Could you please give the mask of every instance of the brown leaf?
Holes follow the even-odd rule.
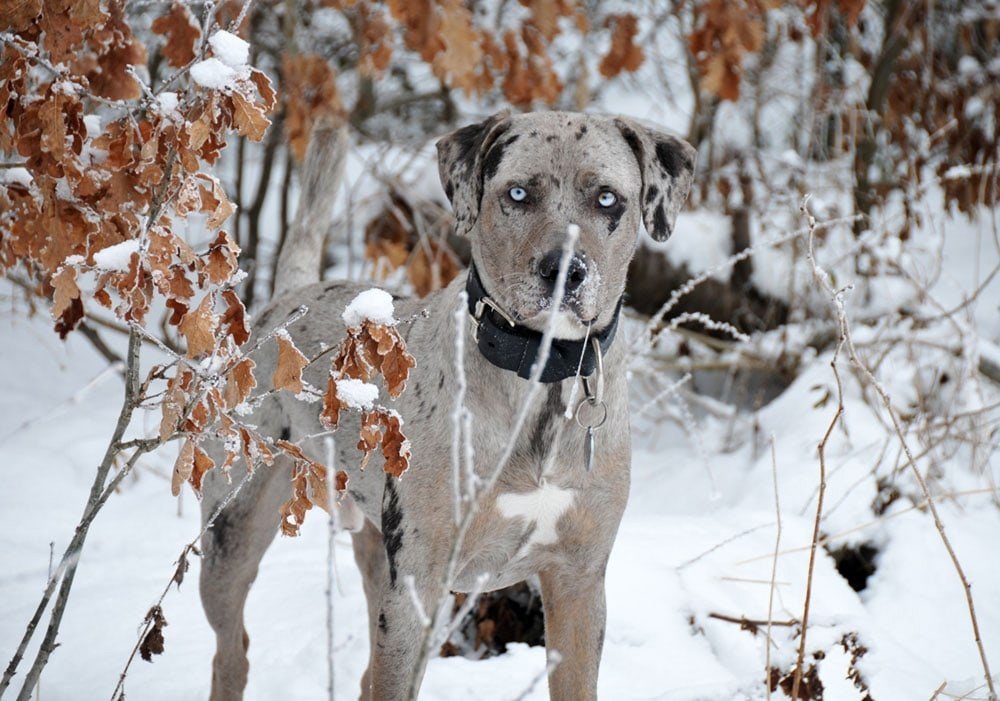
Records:
[[[336,379],[331,376],[328,380],[327,386],[323,400],[323,407],[320,415],[320,419],[323,425],[330,429],[335,429],[339,421],[339,415],[343,405],[337,394]]]
[[[174,496],[179,496],[181,487],[190,477],[194,468],[194,455],[195,447],[192,439],[186,439],[182,447],[174,466],[171,483],[171,491]]]
[[[638,20],[634,14],[630,14],[612,15],[607,18],[605,25],[612,28],[612,42],[609,52],[600,63],[599,69],[602,75],[609,78],[616,76],[623,71],[634,72],[640,67],[644,60],[644,53],[642,48],[633,43],[638,32]]]
[[[199,447],[195,447],[193,467],[189,480],[197,496],[200,498],[201,494],[202,482],[204,474],[215,467],[215,462],[206,452]]]
[[[261,141],[271,121],[266,117],[264,108],[248,100],[239,91],[235,91],[231,94],[233,105],[233,123],[239,134],[257,142]]]
[[[385,380],[387,392],[394,398],[398,397],[405,388],[410,369],[416,366],[416,362],[412,355],[407,352],[402,344],[396,346],[383,357],[380,370]]]
[[[240,249],[224,231],[220,231],[215,240],[211,245],[206,255],[206,261],[204,270],[210,282],[217,285],[228,281],[237,268],[238,264],[237,259]],[[233,207],[227,199],[224,205],[220,203],[217,207],[221,208],[228,206],[231,212]]]
[[[168,380],[167,386],[162,405],[162,416],[159,431],[159,437],[162,442],[168,440],[178,428],[178,423],[184,411],[187,400],[186,386],[190,383],[191,376],[190,371],[186,371],[187,374],[182,374]]]
[[[174,2],[168,12],[153,21],[151,28],[154,33],[166,37],[167,41],[160,51],[171,67],[180,68],[193,61],[196,55],[196,46],[201,34],[198,26],[187,7],[182,2]]]
[[[213,305],[212,294],[208,293],[197,308],[186,313],[178,326],[179,331],[186,339],[188,348],[187,356],[193,358],[203,354],[209,353],[215,348],[215,339],[214,335],[218,324],[218,318],[213,312]]]
[[[227,307],[222,317],[222,324],[226,327],[227,332],[238,346],[243,345],[249,338],[250,333],[245,306],[237,294],[231,290],[225,290],[222,295]]]
[[[42,4],[40,0],[13,0],[10,2],[5,2],[3,6],[3,13],[5,16],[5,21],[15,33],[19,33],[28,27],[31,23],[42,11]]]
[[[449,85],[463,89],[469,95],[475,87],[475,71],[482,58],[482,50],[479,43],[479,37],[473,25],[471,14],[462,0],[439,0],[442,12],[442,17],[440,34],[444,44],[444,50],[434,57],[433,66],[435,74],[446,81]]]
[[[269,77],[263,72],[255,68],[251,68],[250,78],[256,87],[258,92],[262,99],[265,111],[269,113],[274,109],[276,102],[276,93]]]
[[[382,413],[381,418],[385,431],[382,438],[382,449],[385,460],[384,471],[398,478],[408,469],[411,456],[409,442],[401,431],[402,422],[398,414],[392,413]]]
[[[54,318],[61,319],[68,310],[73,317],[73,301],[80,302],[80,290],[77,284],[77,270],[70,266],[63,266],[52,277],[50,281],[54,291],[52,313]],[[71,322],[74,326],[80,316]],[[82,315],[82,305],[80,310]]]
[[[255,362],[249,358],[244,358],[228,372],[224,394],[226,409],[232,409],[246,401],[256,384],[256,380],[253,373]]]
[[[164,643],[163,628],[168,624],[160,606],[156,605],[147,613],[145,621],[152,624],[152,626],[143,639],[140,645],[140,654],[143,660],[148,661],[152,661],[152,656],[164,653]]]
[[[308,360],[296,347],[287,333],[279,333],[276,337],[278,348],[278,354],[277,365],[272,380],[272,386],[279,390],[287,390],[295,394],[303,392],[302,371],[308,364]]]

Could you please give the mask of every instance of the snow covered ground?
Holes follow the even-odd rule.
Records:
[[[765,637],[716,616],[767,620],[776,523],[769,436],[773,437],[782,529],[776,568],[773,621],[801,618],[818,474],[816,447],[837,406],[829,354],[812,359],[785,393],[747,420],[744,440],[725,441],[726,421],[699,415],[696,436],[672,423],[636,422],[631,499],[608,570],[608,625],[600,682],[600,698],[724,701],[764,698]],[[867,651],[855,665],[877,701],[928,699],[944,683],[951,698],[984,699],[983,677],[962,589],[929,515],[904,496],[918,492],[906,470],[893,478],[905,493],[878,518],[873,515],[874,479],[891,474],[898,451],[850,374],[845,372],[845,419],[827,446],[828,483],[822,528],[834,547],[869,543],[878,550],[876,571],[860,594],[851,589],[822,549],[815,567],[807,651],[817,664],[827,699],[859,700],[864,696],[845,677],[851,658],[840,642],[850,632]],[[120,404],[121,381],[81,337],[59,342],[44,315],[26,321],[20,309],[7,308],[0,321],[0,546],[0,663],[8,661],[41,593],[50,563],[50,542],[59,557],[77,521]],[[170,453],[147,458],[94,522],[56,650],[40,681],[43,701],[110,698],[144,615],[172,575],[179,551],[199,530],[198,508],[189,490],[178,501],[169,496]],[[247,607],[251,668],[247,699],[320,699],[326,691],[325,572],[327,537],[324,518],[313,516],[298,539],[279,538],[265,559]],[[985,650],[995,673],[1000,671],[1000,496],[989,488],[1000,481],[994,434],[975,453],[964,446],[937,455],[938,491],[963,492],[940,501],[941,516],[972,585]],[[147,700],[207,698],[214,641],[199,606],[196,557],[184,585],[165,598],[165,653],[151,664],[136,660],[126,683],[127,698]],[[513,699],[530,688],[544,670],[544,649],[515,644],[507,654],[484,662],[455,658],[432,660],[421,697],[434,700]],[[368,651],[364,598],[346,533],[336,539],[338,590],[335,597],[336,697],[355,698]],[[998,255],[982,238],[954,237],[946,251],[947,304],[976,283],[964,272],[978,255],[980,270],[990,271]],[[793,628],[776,626],[770,664],[788,671],[799,643]],[[998,341],[995,286],[981,297],[978,312],[987,340]],[[524,698],[547,699],[543,678]],[[986,386],[982,407],[997,403],[997,388]],[[149,430],[159,419],[150,415],[132,431]],[[697,446],[706,453],[713,484]],[[997,411],[985,415],[996,428]]]

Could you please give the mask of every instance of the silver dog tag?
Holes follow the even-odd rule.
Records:
[[[585,470],[589,473],[592,469],[593,457],[595,446],[595,431],[593,427],[588,427],[585,434],[584,451]]]

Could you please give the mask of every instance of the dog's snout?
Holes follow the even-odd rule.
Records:
[[[553,288],[556,282],[563,253],[560,248],[549,252],[540,261],[538,267],[538,275]],[[587,264],[582,256],[575,254],[570,258],[567,272],[565,286],[565,292],[572,292],[581,286],[587,275]]]

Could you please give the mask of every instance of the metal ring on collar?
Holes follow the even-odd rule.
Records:
[[[574,419],[581,428],[595,430],[603,426],[608,417],[608,412],[606,404],[603,400],[598,400],[588,397],[584,397],[578,403],[574,412]],[[599,407],[602,412],[600,420],[594,423],[584,424],[581,420],[580,415],[580,411],[584,404],[588,404],[593,407]]]

